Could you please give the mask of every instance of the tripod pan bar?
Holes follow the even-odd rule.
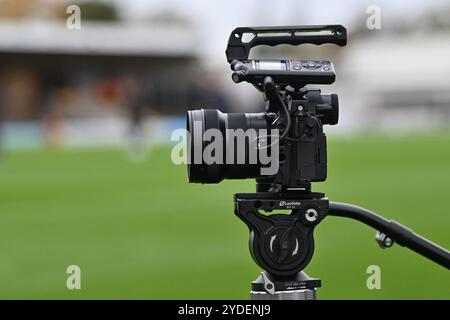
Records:
[[[334,216],[345,217],[357,220],[364,223],[385,234],[390,238],[401,245],[406,247],[435,262],[443,266],[448,269],[450,269],[450,252],[444,248],[415,233],[411,230],[393,220],[388,220],[366,209],[353,205],[336,202],[330,202],[330,205],[328,215]]]

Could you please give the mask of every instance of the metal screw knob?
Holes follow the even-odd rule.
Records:
[[[306,209],[305,216],[306,220],[310,222],[313,222],[317,220],[319,215],[318,216],[318,212],[315,209],[311,208],[307,210]]]

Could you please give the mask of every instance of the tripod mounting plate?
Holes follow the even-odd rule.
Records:
[[[317,279],[311,278],[303,272],[298,273],[289,279],[278,279],[265,271],[260,273],[260,275],[252,284],[251,296],[252,300],[316,300],[316,289],[321,286],[321,280]]]

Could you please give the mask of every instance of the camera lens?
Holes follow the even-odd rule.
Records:
[[[261,141],[266,138],[264,146],[270,146],[270,131],[266,115],[262,113],[224,113],[214,109],[188,110],[187,117],[187,128],[188,134],[187,138],[188,180],[195,183],[217,183],[225,179],[236,179],[255,178],[260,176],[261,166],[259,148]],[[270,154],[270,150],[266,151]]]

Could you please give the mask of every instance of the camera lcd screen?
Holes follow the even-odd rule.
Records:
[[[262,70],[286,70],[286,65],[284,62],[280,61],[259,61],[259,68]]]

